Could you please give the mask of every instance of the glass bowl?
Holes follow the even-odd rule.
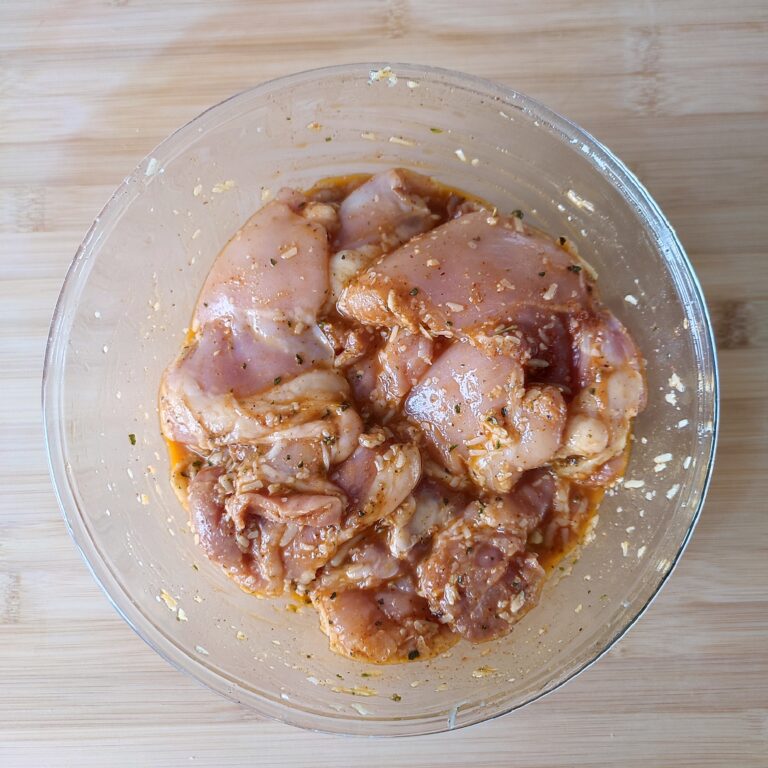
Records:
[[[69,271],[50,328],[43,385],[43,404],[51,473],[69,530],[97,580],[128,624],[164,658],[214,690],[261,713],[302,727],[353,734],[403,735],[436,732],[486,720],[535,700],[583,670],[614,644],[646,608],[680,557],[701,509],[712,466],[717,420],[717,372],[711,327],[699,285],[675,233],[641,184],[616,157],[586,132],[522,94],[464,74],[408,65],[358,64],[305,72],[264,84],[209,109],[163,142],[119,187],[89,231]],[[463,642],[435,660],[377,668],[332,655],[312,608],[298,609],[288,600],[259,600],[241,591],[197,549],[184,512],[173,493],[156,409],[159,375],[178,350],[204,277],[220,248],[247,217],[282,185],[305,187],[324,176],[373,171],[397,165],[413,168],[494,202],[501,210],[524,209],[526,220],[555,236],[566,235],[600,274],[601,297],[632,332],[648,362],[649,404],[636,423],[636,437],[625,482],[605,497],[591,543],[572,555],[548,582],[540,604],[504,639],[475,647]]]

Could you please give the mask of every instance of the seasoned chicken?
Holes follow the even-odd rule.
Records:
[[[467,342],[456,342],[449,347],[426,372],[407,398],[404,411],[421,429],[436,456],[450,472],[460,474],[466,471],[480,487],[491,491],[508,492],[524,470],[540,466],[548,462],[560,448],[566,413],[564,399],[557,388],[538,384],[525,390],[522,368],[514,357],[482,351]]]
[[[368,354],[357,360],[349,369],[349,380],[357,400],[365,402],[368,410],[381,418],[395,414],[406,396],[432,364],[434,349],[432,340],[421,335],[402,331],[396,325],[379,348],[374,347]]]
[[[285,324],[285,329],[292,330],[290,322],[310,325],[316,321],[318,312],[325,300],[329,282],[328,261],[330,253],[327,232],[322,225],[301,215],[293,208],[301,206],[292,200],[293,206],[279,199],[267,204],[250,218],[228,243],[215,261],[200,294],[194,316],[201,325],[217,318],[231,318],[243,315],[254,318],[253,326],[257,327],[260,314]]]
[[[467,507],[468,497],[465,493],[457,492],[429,477],[424,477],[408,497],[389,517],[385,518],[387,543],[392,555],[402,558],[407,555],[418,545],[429,539],[436,531],[444,527]]]
[[[261,458],[251,449],[248,456],[234,463],[232,472],[225,471],[227,464],[201,469],[191,481],[189,489],[190,507],[201,544],[209,557],[219,563],[246,589],[274,595],[295,584],[301,588],[313,580],[316,571],[330,559],[341,545],[352,539],[362,530],[388,515],[400,505],[417,484],[421,471],[419,452],[413,447],[389,442],[372,448],[360,446],[324,481],[318,469],[314,483],[323,485],[314,493],[295,490],[294,483],[267,484]],[[308,464],[312,459],[304,458],[298,461],[311,477]],[[300,455],[293,446],[290,460],[295,461]],[[248,479],[242,480],[245,465]],[[296,474],[305,477],[301,469]]]
[[[387,251],[434,227],[440,222],[441,216],[436,210],[435,198],[442,197],[439,187],[429,178],[404,169],[393,169],[372,177],[348,195],[341,203],[339,212],[340,228],[334,244],[337,251],[372,246]]]
[[[225,484],[220,481],[226,476],[221,468],[212,467],[200,470],[189,483],[189,502],[192,521],[198,536],[200,545],[209,558],[223,567],[227,574],[245,590],[264,595],[277,595],[282,592],[284,581],[284,566],[279,554],[279,545],[286,527],[263,519],[257,519],[254,526],[238,528],[227,512],[225,506]]]
[[[193,327],[197,330],[175,363],[165,373],[161,388],[161,422],[167,438],[203,449],[238,440],[252,432],[249,402],[256,396],[303,372],[332,367],[334,349],[317,325],[317,314],[328,293],[328,235],[322,226],[299,215],[287,203],[275,200],[256,213],[224,248],[211,269],[196,306]],[[347,389],[340,376],[331,387],[336,390],[335,400],[343,400]]]
[[[590,300],[587,284],[581,270],[567,251],[542,234],[526,229],[518,218],[500,216],[480,211],[466,214],[408,242],[364,271],[344,289],[337,306],[344,315],[368,325],[391,327],[398,325],[416,333],[423,327],[432,334],[463,337],[503,334],[526,346],[516,325],[523,311],[532,307],[554,312],[565,312],[587,306]]]
[[[388,442],[373,448],[360,446],[330,477],[345,493],[349,501],[349,512],[353,522],[348,526],[355,529],[375,523],[397,508],[416,485],[421,474],[421,461],[418,449],[413,446]]]
[[[552,502],[555,483],[549,474],[537,471],[519,482],[511,494],[480,499],[471,503],[460,516],[435,535],[431,553],[418,567],[420,589],[427,597],[432,611],[445,623],[473,642],[493,639],[509,632],[511,626],[536,604],[543,583],[544,573],[535,555],[525,550],[528,533],[540,523]]]
[[[600,304],[594,283],[571,247],[415,172],[396,168],[368,178],[353,177],[323,182],[305,192],[285,188],[241,227],[216,258],[198,299],[187,340],[161,381],[160,409],[162,432],[173,445],[173,478],[204,553],[244,589],[265,597],[291,591],[310,596],[333,651],[359,661],[391,663],[431,658],[462,638],[476,643],[504,636],[539,600],[547,569],[583,536],[602,493],[624,470],[633,418],[646,406],[644,363],[626,328]]]
[[[310,593],[313,602],[319,613],[322,630],[328,635],[332,650],[351,658],[378,663],[389,663],[430,657],[445,650],[456,642],[457,636],[431,613],[427,600],[418,593],[416,576],[411,562],[393,557],[381,536],[372,533],[346,551],[343,556],[325,568]]]
[[[580,388],[569,406],[563,446],[559,454],[564,460],[558,464],[560,473],[590,485],[606,486],[623,472],[632,420],[645,406],[647,396],[644,373],[644,363],[627,331],[612,314],[605,312],[597,315],[574,321],[574,335],[577,383]]]

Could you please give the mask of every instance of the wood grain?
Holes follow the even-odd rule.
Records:
[[[765,394],[768,370],[768,6],[763,0],[644,2],[478,0],[469,4],[444,0],[202,1],[38,2],[4,0],[0,7],[0,419],[3,433],[0,460],[0,765],[11,767],[237,765],[412,766],[768,766],[768,411]],[[48,323],[65,270],[91,220],[122,177],[164,136],[211,104],[265,79],[314,66],[379,58],[452,67],[507,83],[570,116],[614,149],[642,178],[678,230],[705,286],[719,340],[723,387],[722,439],[714,482],[700,525],[675,576],[643,620],[605,659],[565,689],[513,716],[449,735],[372,743],[307,733],[257,718],[181,676],[147,648],[117,616],[95,585],[66,533],[47,478],[38,393]]]

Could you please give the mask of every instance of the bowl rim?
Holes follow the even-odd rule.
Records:
[[[719,430],[720,390],[717,354],[712,324],[701,285],[675,231],[642,183],[616,155],[587,131],[532,98],[504,85],[458,71],[425,65],[375,61],[351,63],[312,69],[272,79],[237,93],[205,109],[159,143],[116,188],[88,230],[69,267],[54,310],[47,339],[41,389],[44,433],[49,472],[66,528],[96,582],[116,610],[137,635],[172,666],[233,702],[247,705],[265,717],[315,731],[341,734],[391,737],[437,733],[461,728],[508,714],[550,694],[597,662],[632,628],[656,598],[684,553],[700,516],[711,481]],[[86,528],[75,479],[70,473],[66,455],[60,404],[66,348],[70,330],[67,311],[86,277],[89,259],[115,218],[139,192],[137,182],[151,175],[150,166],[176,146],[177,140],[198,129],[199,123],[228,106],[296,83],[352,74],[361,77],[388,67],[395,73],[416,80],[434,79],[458,89],[494,99],[509,108],[530,112],[562,141],[589,149],[584,156],[619,192],[628,204],[632,203],[656,235],[663,234],[667,247],[661,254],[668,269],[674,264],[686,279],[693,310],[699,317],[705,355],[697,361],[713,384],[707,410],[711,420],[706,466],[698,488],[692,488],[692,497],[698,496],[694,514],[668,570],[661,575],[649,598],[590,659],[521,702],[500,707],[497,711],[476,715],[454,722],[445,718],[410,716],[391,718],[335,717],[318,713],[242,688],[238,683],[179,649],[170,637],[144,616],[112,573]],[[363,727],[352,730],[344,726],[352,721]]]

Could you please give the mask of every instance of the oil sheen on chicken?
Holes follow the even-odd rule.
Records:
[[[160,381],[160,427],[177,457],[173,478],[205,555],[246,591],[272,597],[297,592],[310,597],[333,651],[364,662],[391,663],[430,658],[459,641],[483,642],[504,636],[539,600],[548,564],[578,541],[578,533],[596,509],[587,503],[623,474],[633,419],[646,405],[643,359],[625,327],[599,302],[594,281],[572,248],[473,198],[412,171],[395,168],[373,176],[327,180],[307,191],[284,189],[242,225],[214,261],[194,309],[190,334]]]

